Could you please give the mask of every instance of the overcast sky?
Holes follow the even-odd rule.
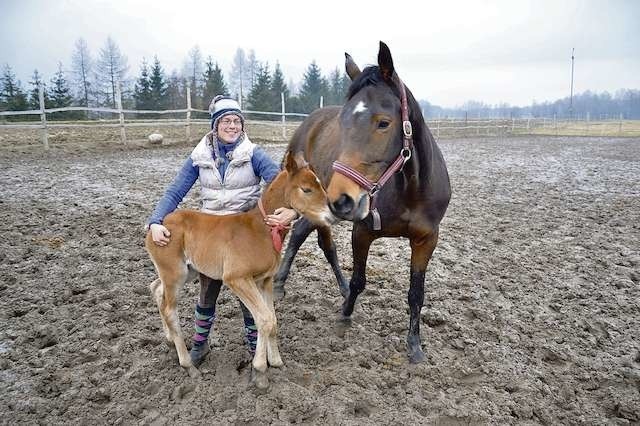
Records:
[[[415,1],[280,1],[215,1],[107,0],[0,0],[0,65],[9,64],[26,88],[34,69],[38,69],[49,80],[59,61],[69,70],[75,40],[85,38],[94,57],[110,35],[127,57],[131,75],[137,75],[143,57],[150,59],[157,55],[166,71],[180,70],[189,50],[197,44],[205,57],[209,55],[228,73],[236,49],[254,50],[258,60],[274,65],[279,60],[286,79],[300,80],[310,61],[315,60],[325,75],[337,67],[344,69],[344,51],[348,52],[361,67],[376,62],[379,39],[390,46],[397,72],[417,98],[442,106],[457,106],[471,99],[493,104],[504,102],[522,106],[534,101],[553,100],[570,95],[571,49],[575,47],[574,93],[588,90],[613,92],[621,88],[640,88],[640,1],[546,1]]]

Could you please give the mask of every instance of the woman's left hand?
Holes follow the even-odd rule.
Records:
[[[269,215],[265,218],[265,222],[270,226],[288,226],[293,220],[297,219],[298,215],[296,211],[292,209],[281,207],[274,211],[274,213]]]

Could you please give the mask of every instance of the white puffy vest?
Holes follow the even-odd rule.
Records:
[[[192,152],[191,157],[193,164],[199,167],[199,177],[201,188],[202,211],[210,214],[223,215],[247,211],[256,205],[261,192],[260,178],[255,175],[251,161],[255,146],[246,135],[243,141],[238,144],[233,151],[232,158],[226,169],[224,181],[214,163],[212,143],[213,132],[206,134]]]

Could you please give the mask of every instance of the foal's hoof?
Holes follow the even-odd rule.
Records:
[[[262,391],[266,391],[269,386],[269,381],[267,376],[267,372],[260,372],[252,368],[251,373],[251,382],[255,385],[257,390]]]
[[[194,379],[202,377],[201,376],[201,374],[198,369],[194,366],[190,366],[187,370],[190,377]]]
[[[284,284],[281,284],[275,283],[273,287],[273,294],[274,300],[279,301],[283,299],[285,297],[286,293],[284,286]]]
[[[421,348],[417,348],[413,350],[410,349],[409,358],[409,362],[412,364],[418,364],[423,362],[427,359],[424,353]]]

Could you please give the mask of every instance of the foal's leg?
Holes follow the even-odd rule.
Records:
[[[424,301],[424,286],[426,269],[438,241],[438,229],[425,236],[418,238],[411,238],[410,243],[412,252],[411,257],[410,284],[408,295],[408,302],[410,311],[409,332],[408,330],[407,342],[409,359],[411,363],[419,363],[425,360],[425,356],[421,347],[420,328],[420,314]]]
[[[271,312],[274,319],[274,323],[271,335],[267,336],[267,357],[269,365],[273,367],[281,367],[283,364],[278,348],[277,331],[277,318],[275,313],[273,291],[273,278],[268,276],[264,281],[261,291],[264,302]]]
[[[271,334],[275,324],[275,317],[265,304],[264,300],[253,279],[247,278],[238,278],[228,279],[224,278],[224,281],[228,286],[240,299],[251,313],[256,323],[258,331],[258,336],[256,350],[253,360],[253,368],[259,372],[265,372],[267,368],[267,337]]]
[[[370,246],[374,239],[368,231],[366,222],[360,221],[353,224],[352,238],[353,260],[353,273],[350,282],[350,289],[349,293],[345,299],[342,308],[343,319],[349,319],[353,311],[356,300],[359,294],[364,290],[366,283],[366,265]]]
[[[173,342],[167,325],[162,314],[162,310],[163,290],[162,282],[159,277],[149,285],[152,296],[154,299],[158,308],[160,314],[163,330],[168,344],[172,344]]]
[[[192,363],[183,338],[179,321],[177,310],[177,302],[178,292],[180,288],[184,283],[188,275],[188,267],[183,263],[182,265],[175,265],[175,268],[169,268],[159,271],[160,278],[163,290],[159,306],[160,314],[168,330],[168,338],[173,341],[177,351],[180,365],[186,368],[192,367]]]
[[[285,282],[289,274],[292,263],[300,247],[315,228],[315,226],[310,221],[303,217],[294,224],[287,247],[281,261],[280,266],[274,278],[274,297],[278,300],[282,299],[286,294],[285,287]]]
[[[333,271],[338,283],[340,291],[343,297],[347,297],[349,291],[349,287],[346,280],[343,275],[340,267],[336,251],[336,247],[332,235],[330,227],[317,227],[318,241],[318,245],[322,250]]]

